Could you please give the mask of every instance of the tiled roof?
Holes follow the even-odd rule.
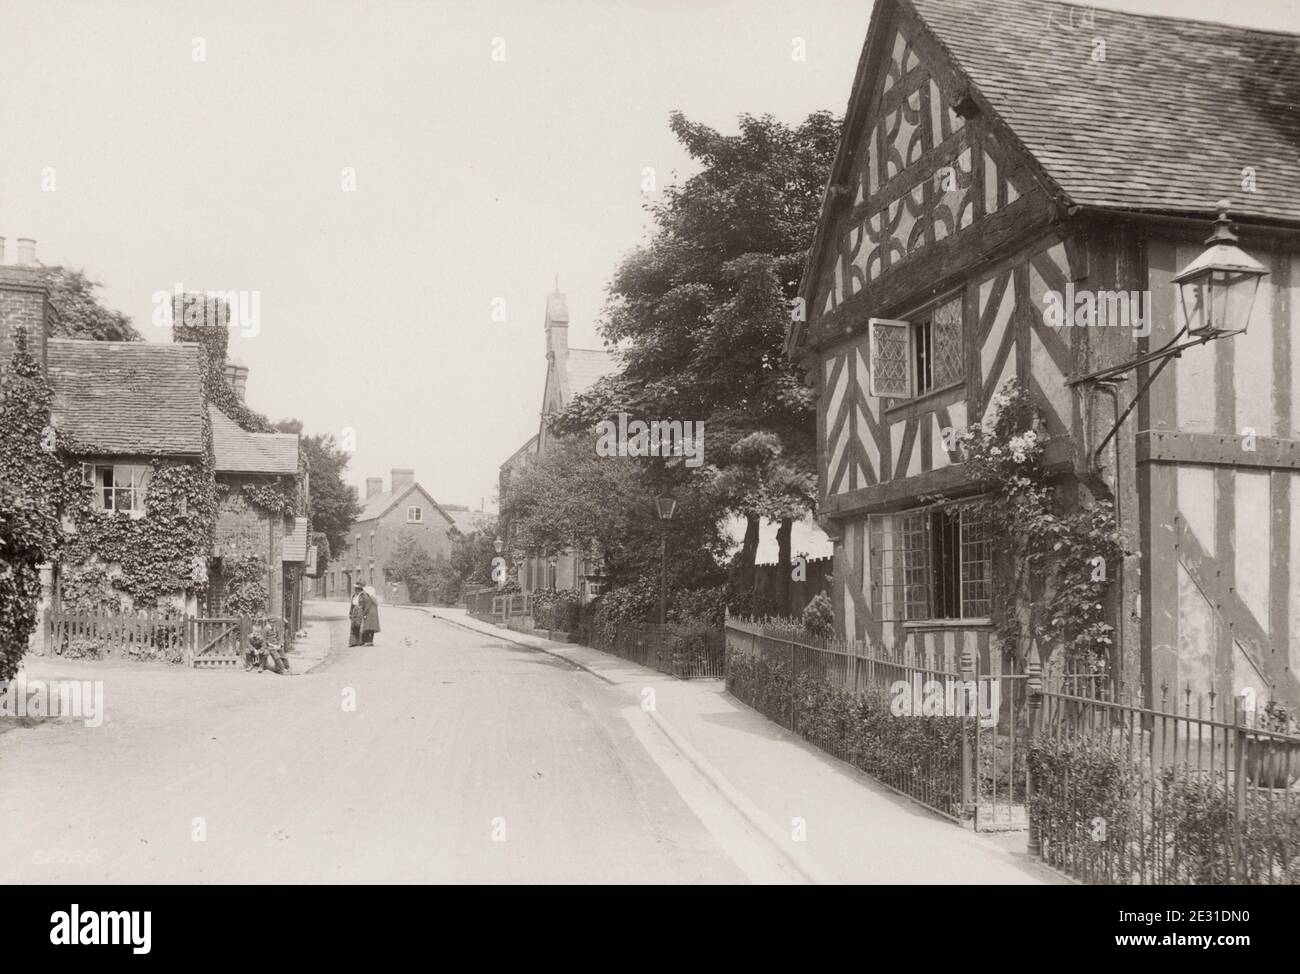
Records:
[[[307,558],[307,537],[308,519],[304,517],[295,517],[293,528],[285,534],[282,544],[282,562],[305,562]]]
[[[604,350],[570,349],[568,353],[568,362],[567,366],[570,396],[577,396],[587,390],[601,378],[617,370],[619,364],[615,352]]]
[[[248,433],[213,406],[208,406],[211,421],[216,472],[228,473],[298,474],[299,437],[296,433]]]
[[[1074,203],[1100,207],[1212,214],[1219,199],[1230,198],[1232,217],[1300,220],[1300,36],[1038,0],[899,0],[915,8],[934,35],[1032,155]],[[1243,189],[1243,168],[1254,168],[1257,192]],[[1104,60],[1094,60],[1097,38],[1105,41]]]
[[[454,527],[462,534],[467,536],[495,519],[494,515],[484,512],[448,510],[444,508],[445,513],[451,518]]]
[[[416,493],[431,505],[432,511],[440,514],[450,523],[451,516],[442,511],[435,500],[417,482],[401,486],[396,492],[390,490],[376,494],[365,500],[363,510],[355,520],[359,522],[379,518],[389,511],[395,504],[403,500],[407,494]],[[426,522],[430,512],[426,508]],[[412,500],[412,505],[417,502]]]
[[[199,346],[189,343],[109,342],[59,339],[48,342],[47,363],[54,394],[54,425],[92,447],[98,455],[199,455],[203,452]]]
[[[48,291],[48,280],[44,266],[18,265],[0,265],[0,285],[40,288]]]

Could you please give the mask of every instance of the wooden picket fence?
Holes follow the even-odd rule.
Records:
[[[270,644],[285,647],[288,636],[283,620],[242,617],[205,618],[161,615],[153,613],[77,613],[47,609],[44,614],[43,654],[60,656],[69,655],[102,658],[155,659],[202,669],[228,669],[242,666],[250,635],[255,627],[261,629]]]

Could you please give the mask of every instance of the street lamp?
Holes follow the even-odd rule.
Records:
[[[494,549],[497,555],[499,555],[503,552],[504,544],[503,540],[498,536],[493,542]]]
[[[1208,248],[1174,277],[1188,333],[1192,335],[1228,336],[1243,333],[1247,330],[1260,279],[1269,272],[1260,263],[1239,248],[1227,212],[1229,201],[1221,200],[1213,234],[1206,241]]]
[[[1068,383],[1073,387],[1091,383],[1107,383],[1122,378],[1143,364],[1157,363],[1093,454],[1093,462],[1098,464],[1103,451],[1162,370],[1185,350],[1219,338],[1235,336],[1247,330],[1260,279],[1268,273],[1264,266],[1240,249],[1228,215],[1229,200],[1220,200],[1214,233],[1206,240],[1207,249],[1173,277],[1185,323],[1171,341],[1157,350],[1148,352],[1128,362],[1098,370]]]
[[[666,567],[666,537],[667,523],[674,515],[677,505],[676,500],[670,497],[662,496],[655,498],[656,511],[661,525],[661,586],[659,608],[659,625],[666,625],[667,586]]]

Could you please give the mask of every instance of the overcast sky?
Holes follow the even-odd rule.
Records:
[[[439,501],[493,507],[498,465],[536,431],[545,369],[542,318],[555,274],[569,299],[571,345],[598,347],[593,322],[616,262],[647,232],[642,169],[654,167],[659,185],[689,170],[666,125],[672,109],[729,132],[744,111],[794,121],[819,108],[843,113],[872,4],[839,0],[513,0],[509,2],[245,2],[0,0],[0,230],[12,263],[16,237],[35,237],[41,261],[82,267],[103,284],[106,303],[130,315],[149,341],[170,341],[170,333],[151,324],[153,293],[174,288],[260,291],[260,333],[232,339],[232,350],[250,366],[249,403],[272,418],[298,417],[310,432],[357,431],[351,481],[409,466]],[[1292,0],[1240,0],[1199,4],[1185,0],[1114,0],[1101,6],[1197,16],[1268,28],[1300,30],[1300,7]],[[807,60],[791,59],[793,38],[805,39]],[[355,192],[341,188],[344,166],[355,169]],[[504,299],[507,321],[491,320],[495,299]],[[41,189],[46,169],[54,169],[54,191]],[[201,37],[206,60],[194,61],[195,39]]]

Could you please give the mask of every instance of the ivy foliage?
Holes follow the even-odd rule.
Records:
[[[70,499],[75,482],[58,457],[59,443],[49,421],[53,393],[39,366],[29,351],[24,329],[15,330],[15,349],[0,391],[0,681],[14,677],[36,623],[41,591],[40,566],[57,558],[62,545],[61,517]]]
[[[173,329],[173,339],[177,342],[193,342],[201,345],[200,372],[203,398],[205,402],[216,407],[243,429],[249,432],[275,433],[277,429],[265,416],[249,408],[238,396],[226,378],[225,370],[229,340],[228,322],[230,310],[222,302],[216,305],[217,320],[210,322],[201,317],[197,323],[190,323],[188,313],[185,317],[177,315]],[[204,296],[185,294],[186,301]]]
[[[123,513],[101,511],[93,508],[91,488],[78,488],[72,509],[76,530],[68,541],[64,562],[63,594],[65,603],[77,611],[119,609],[125,600],[132,609],[153,609],[178,592],[194,592],[206,586],[206,566],[216,514],[216,504],[206,463],[173,461],[155,458],[145,500],[147,516],[136,518]],[[80,446],[79,455],[94,455],[94,446]],[[105,566],[116,566],[110,573]]]
[[[295,517],[299,512],[298,496],[295,483],[285,483],[282,479],[278,478],[274,482],[265,484],[247,483],[243,485],[242,492],[249,503],[267,513],[285,518]]]
[[[269,597],[266,584],[267,564],[262,555],[252,552],[245,552],[225,556],[222,562],[222,572],[225,585],[225,609],[230,615],[254,617],[264,615]]]
[[[998,389],[985,422],[968,427],[957,438],[966,475],[983,493],[977,498],[956,504],[982,522],[994,551],[995,564],[1008,565],[1009,572],[994,571],[994,613],[999,636],[1023,661],[1035,639],[1044,647],[1063,645],[1070,661],[1100,668],[1112,657],[1113,628],[1106,620],[1106,597],[1125,552],[1111,501],[1074,494],[1049,475],[1044,459],[1048,436],[1041,416],[1024,387],[1013,379]]]

